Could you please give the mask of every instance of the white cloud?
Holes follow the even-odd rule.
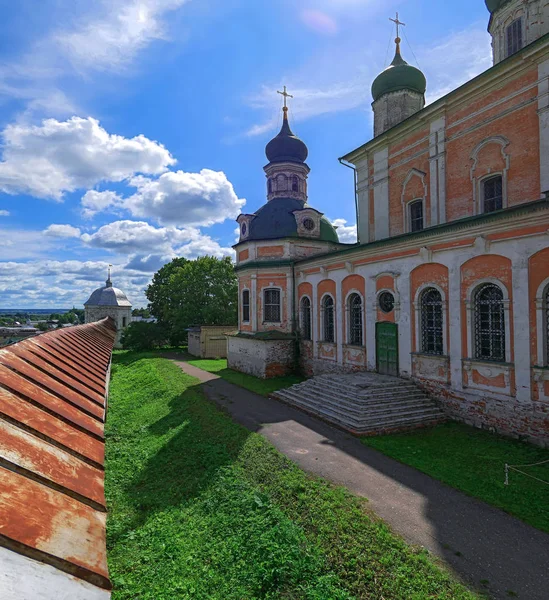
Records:
[[[102,3],[104,10],[82,22],[80,26],[71,31],[59,32],[54,37],[61,50],[77,68],[86,68],[92,70],[118,70],[124,67],[134,58],[135,54],[155,40],[166,38],[163,17],[184,4],[189,0],[110,0]]]
[[[322,11],[313,9],[305,9],[300,13],[300,17],[303,23],[309,28],[319,33],[326,35],[335,35],[338,31],[338,25],[334,18]]]
[[[52,238],[45,238],[41,231],[0,228],[0,256],[2,260],[16,260],[42,257],[52,250],[56,240]]]
[[[202,255],[225,256],[232,256],[233,252],[231,248],[221,246],[209,236],[192,227],[181,229],[172,226],[166,227],[155,227],[146,222],[140,221],[121,220],[113,222],[100,228],[97,232],[90,234],[83,234],[81,240],[90,246],[104,249],[122,254],[135,255],[132,260],[134,266],[146,266],[152,260],[148,258],[153,255],[166,257],[183,256],[191,258]]]
[[[218,172],[203,168],[199,173],[189,173],[181,171],[164,173],[157,180],[144,177],[136,177],[129,183],[137,188],[137,192],[125,201],[124,205],[134,216],[151,218],[160,223],[187,226],[198,225],[207,226],[237,217],[246,201],[238,198],[231,183],[223,172]]]
[[[10,216],[10,212],[7,210],[0,210],[0,217],[5,217]]]
[[[336,228],[340,243],[357,243],[357,229],[356,225],[347,225],[347,221],[344,219],[336,219],[330,223]]]
[[[60,238],[80,238],[81,232],[79,228],[66,224],[52,224],[43,231],[44,235]]]
[[[83,208],[83,216],[86,218],[90,218],[99,212],[101,212],[116,206],[121,206],[124,200],[116,193],[112,191],[102,191],[88,190],[81,199],[81,204]]]
[[[130,139],[107,132],[96,119],[73,117],[63,122],[52,119],[44,120],[40,126],[29,126],[22,124],[8,125],[3,132],[3,159],[0,163],[0,190],[10,194],[25,193],[38,197],[61,200],[64,192],[91,187],[103,181],[122,181],[138,173],[160,174],[176,162],[164,146],[141,135]]]

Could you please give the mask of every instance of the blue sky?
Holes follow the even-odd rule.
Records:
[[[428,81],[427,101],[432,101],[491,66],[486,9],[483,0],[462,0],[456,4],[432,0],[95,0],[21,0],[3,5],[0,39],[0,308],[80,306],[105,277],[107,264],[114,264],[113,279],[138,307],[146,304],[143,292],[154,271],[174,256],[231,255],[238,212],[253,212],[265,202],[264,147],[279,129],[281,98],[275,91],[285,84],[294,96],[289,113],[293,129],[309,146],[309,203],[337,223],[342,241],[354,241],[355,223],[352,173],[337,162],[337,157],[372,138],[370,85],[374,77],[393,59],[395,31],[388,18],[398,12],[406,24],[403,57],[424,70]]]

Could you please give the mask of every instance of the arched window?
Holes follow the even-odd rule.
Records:
[[[506,44],[507,56],[511,56],[513,54],[519,51],[523,46],[522,18],[518,18],[509,25],[506,30]]]
[[[502,290],[496,284],[483,284],[476,292],[474,298],[474,358],[478,359],[505,362],[505,310]]]
[[[122,326],[125,328],[127,324],[127,317],[123,317],[122,322]]]
[[[269,178],[268,181],[268,193],[272,193],[273,189],[272,183],[272,179]]]
[[[250,294],[249,290],[243,290],[242,295],[242,322],[250,322]]]
[[[441,293],[436,288],[427,288],[422,292],[420,302],[421,352],[427,354],[443,355],[443,306]]]
[[[322,310],[323,332],[323,341],[333,343],[335,340],[334,307],[334,301],[332,297],[326,294],[322,300]]]
[[[312,340],[311,321],[311,302],[309,298],[305,296],[301,300],[300,313],[301,311],[301,335],[304,340]]]
[[[292,191],[297,192],[299,191],[299,183],[298,179],[296,175],[293,175],[291,179]]]
[[[277,177],[276,181],[277,187],[277,191],[286,191],[287,189],[287,179],[285,175],[281,174],[280,173]]]
[[[349,296],[347,303],[348,307],[349,335],[349,345],[359,346],[363,346],[363,318],[362,299],[359,294],[354,293]]]
[[[281,294],[279,289],[273,289],[269,288],[264,291],[264,322],[275,323],[281,323]]]
[[[502,209],[503,205],[503,194],[502,175],[498,175],[485,179],[482,183],[482,208],[484,213],[487,213]]]
[[[423,199],[418,199],[410,202],[408,206],[409,214],[410,232],[414,232],[423,230],[424,228]]]

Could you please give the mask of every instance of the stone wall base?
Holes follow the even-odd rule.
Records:
[[[228,368],[264,379],[282,376],[293,373],[295,364],[295,357],[294,342],[290,340],[265,340],[235,336],[227,336],[228,346]]]
[[[447,385],[419,378],[413,379],[432,397],[440,402],[441,406],[448,415],[454,419],[475,427],[484,429],[517,439],[521,439],[540,446],[549,448],[549,404],[531,401],[527,402],[520,402],[512,397],[506,397],[488,396],[478,392],[454,390]]]

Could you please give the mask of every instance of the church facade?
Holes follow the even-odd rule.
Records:
[[[355,172],[358,244],[338,244],[337,233],[326,219],[307,204],[307,152],[305,144],[291,133],[285,109],[282,131],[267,145],[267,204],[254,214],[239,216],[240,239],[236,247],[240,295],[239,334],[229,338],[229,364],[235,368],[266,377],[282,374],[298,362],[306,374],[367,370],[415,379],[437,397],[451,416],[481,426],[544,443],[549,443],[549,2],[545,0],[487,0],[495,66],[425,108],[426,77],[401,57],[399,37],[394,61],[373,83],[374,138],[339,159]]]

